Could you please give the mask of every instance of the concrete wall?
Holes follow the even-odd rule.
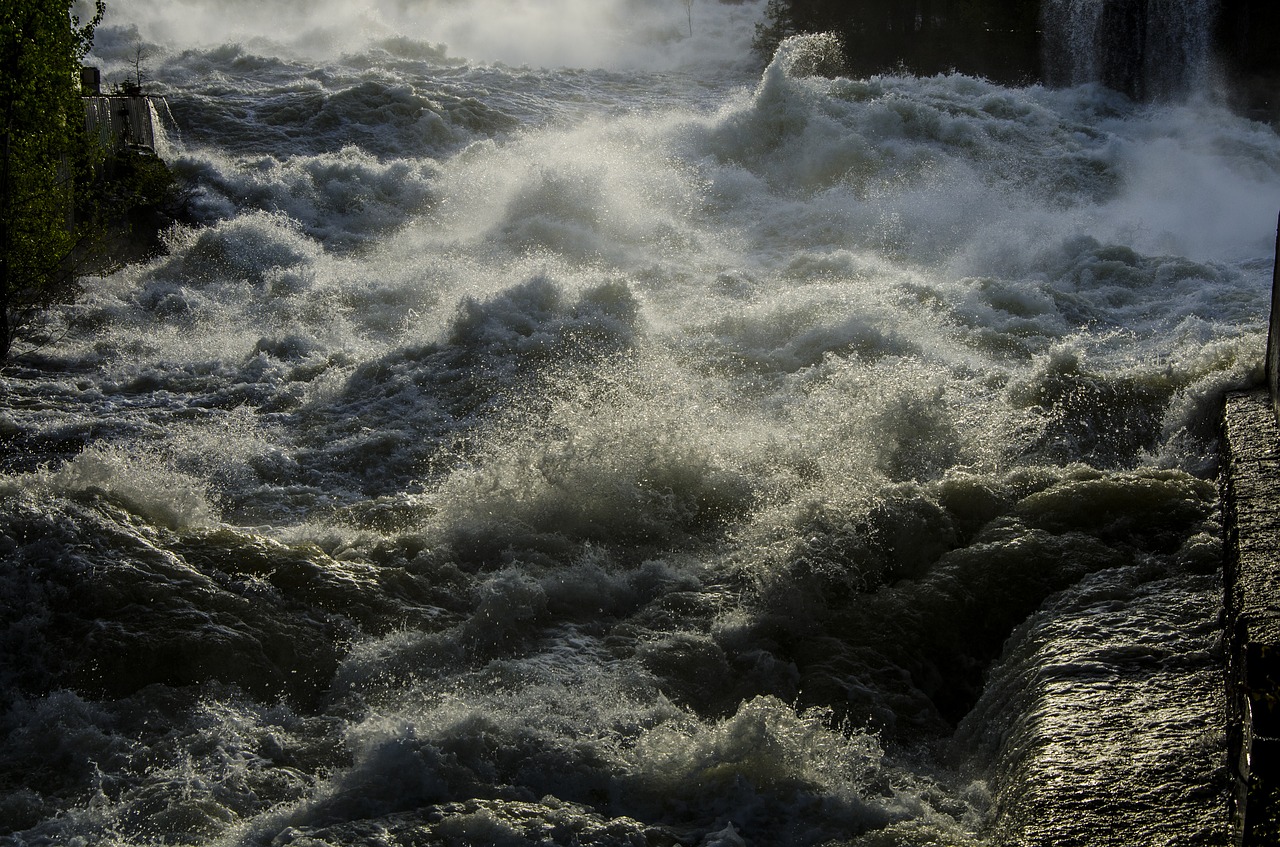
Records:
[[[107,96],[84,96],[86,127],[92,137],[96,135],[104,146],[111,148],[127,146],[139,146],[154,150],[155,144],[151,105],[148,97],[119,95]]]

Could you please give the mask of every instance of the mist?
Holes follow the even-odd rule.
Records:
[[[109,5],[94,53],[106,58],[143,44],[167,51],[238,43],[260,54],[320,58],[361,51],[394,38],[444,46],[450,58],[515,66],[664,70],[753,60],[745,37],[762,14],[764,0],[729,4],[707,0],[695,0],[691,25],[683,0],[368,0],[361,2],[284,0],[267,4],[245,0],[113,0]]]

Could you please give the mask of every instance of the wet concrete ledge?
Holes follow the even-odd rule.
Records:
[[[1222,498],[1225,535],[1224,574],[1228,646],[1229,760],[1232,767],[1235,844],[1245,847],[1280,844],[1280,429],[1269,391],[1231,393],[1226,399],[1223,417],[1223,449]]]

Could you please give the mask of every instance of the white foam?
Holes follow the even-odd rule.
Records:
[[[481,62],[500,62],[515,66],[643,68],[647,69],[691,67],[717,71],[726,64],[751,65],[750,40],[764,0],[735,3],[695,0],[688,15],[684,4],[654,0],[488,0],[455,4],[446,0],[371,0],[356,4],[337,2],[292,2],[267,5],[239,0],[184,0],[178,3],[152,0],[120,0],[109,7],[105,23],[132,22],[140,42],[176,47],[205,47],[227,42],[252,44],[267,52],[328,58],[395,37],[445,45],[450,54]]]

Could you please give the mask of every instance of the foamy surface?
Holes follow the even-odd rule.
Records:
[[[764,4],[694,4],[692,38],[680,4],[563,2],[559,18],[526,4],[371,4],[325,16],[248,4],[119,2],[97,37],[108,80],[145,44],[169,161],[188,187],[199,223],[170,231],[163,256],[87,283],[83,298],[52,315],[45,343],[20,350],[0,382],[0,657],[0,842],[17,845],[768,844],[1227,843],[1215,423],[1221,393],[1259,379],[1280,171],[1280,142],[1271,128],[1229,114],[1207,95],[1141,106],[1094,86],[1009,88],[962,76],[814,77],[833,46],[822,37],[790,41],[764,71],[750,65],[749,41]]]

